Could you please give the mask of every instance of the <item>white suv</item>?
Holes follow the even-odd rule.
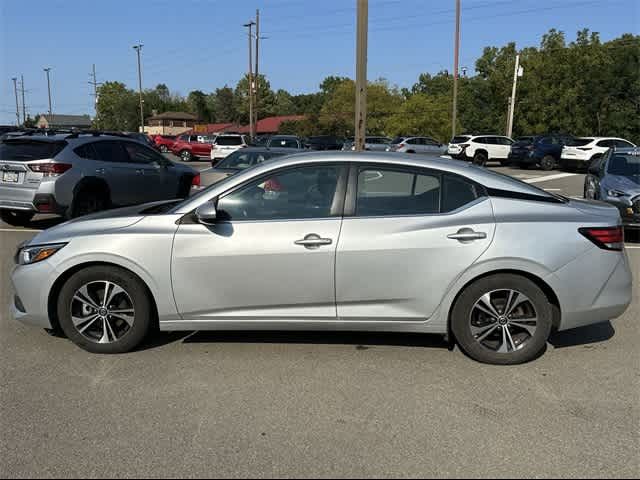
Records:
[[[449,145],[447,152],[452,158],[470,161],[478,165],[484,165],[489,161],[496,160],[503,164],[507,163],[511,148],[511,146],[515,141],[510,138],[505,136],[491,135],[481,135],[477,136],[469,135],[461,135],[453,138]]]
[[[246,136],[238,134],[224,134],[216,137],[212,146],[210,156],[212,163],[216,162],[217,160],[225,158],[230,154],[240,149],[248,146]]]
[[[591,162],[599,158],[611,148],[634,148],[634,144],[624,139],[611,137],[582,137],[574,139],[563,147],[559,164],[561,169],[577,168],[582,169],[588,168]]]

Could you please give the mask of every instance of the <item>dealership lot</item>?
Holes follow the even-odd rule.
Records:
[[[638,352],[640,308],[637,284],[632,307],[616,321],[553,336],[546,355],[532,363],[515,367],[493,367],[474,363],[458,351],[450,352],[438,337],[381,334],[295,333],[205,333],[156,335],[140,352],[106,358],[81,351],[68,342],[10,320],[7,307],[11,293],[6,283],[17,244],[58,221],[42,216],[25,229],[0,226],[0,340],[1,344],[0,437],[0,473],[4,476],[254,476],[258,477],[291,476],[486,476],[509,477],[538,476],[637,476],[640,472],[640,356]],[[500,168],[495,169],[566,196],[581,196],[583,175]],[[628,252],[636,278],[640,268],[640,243],[630,243]],[[208,167],[206,163],[193,164],[199,170]]]

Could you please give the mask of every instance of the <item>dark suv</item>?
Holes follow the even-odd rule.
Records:
[[[527,168],[531,166],[537,166],[546,171],[554,169],[559,163],[563,147],[568,142],[574,138],[570,135],[562,134],[548,134],[545,135],[518,137],[513,145],[508,159],[510,164],[523,168]]]

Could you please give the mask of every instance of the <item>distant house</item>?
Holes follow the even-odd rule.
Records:
[[[93,125],[89,115],[66,115],[54,114],[52,115],[41,115],[38,120],[36,126],[39,128],[79,129],[89,129]]]
[[[193,128],[194,133],[214,134],[215,135],[220,134],[231,131],[236,131],[241,128],[238,124],[228,123],[201,124],[195,125],[194,130]]]
[[[275,116],[262,119],[257,122],[256,129],[256,135],[272,135],[278,133],[282,123],[288,121],[300,121],[306,118],[304,115],[287,115],[285,116]],[[237,129],[238,133],[249,133],[249,126],[244,126]]]
[[[170,111],[148,117],[147,121],[148,123],[144,129],[147,134],[154,135],[178,135],[193,129],[197,122],[198,118],[192,114],[184,112],[172,112]]]

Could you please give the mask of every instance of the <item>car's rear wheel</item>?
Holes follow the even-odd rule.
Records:
[[[192,159],[192,153],[187,150],[182,150],[180,153],[180,157],[183,162],[190,162]]]
[[[68,216],[72,218],[76,218],[105,210],[109,207],[109,201],[108,194],[100,190],[94,191],[93,189],[83,188],[74,198]]]
[[[34,212],[14,210],[6,210],[2,209],[0,212],[0,218],[6,223],[12,226],[25,226],[31,221],[35,214]]]
[[[473,164],[481,166],[485,166],[488,160],[488,159],[487,155],[483,152],[476,152],[473,158]]]
[[[451,327],[457,341],[464,352],[472,358],[483,363],[505,365],[525,363],[536,358],[544,351],[552,326],[552,306],[545,294],[534,282],[522,276],[511,274],[499,274],[482,278],[469,286],[460,294],[452,310],[451,319]]]
[[[153,308],[145,286],[135,275],[123,269],[109,266],[96,266],[84,269],[71,276],[61,289],[58,300],[57,309],[59,323],[66,336],[83,349],[95,353],[111,354],[131,351],[141,343],[150,331],[152,323]]]
[[[556,164],[555,158],[554,157],[550,155],[546,155],[541,159],[540,164],[540,168],[545,171],[549,171],[555,168]]]

